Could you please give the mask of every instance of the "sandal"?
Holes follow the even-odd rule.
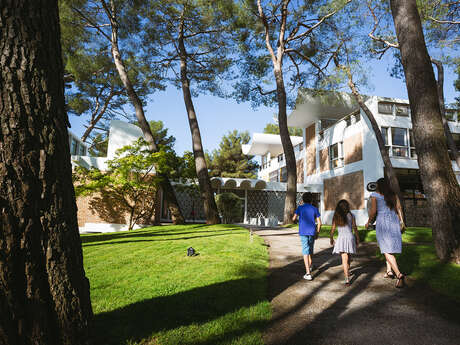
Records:
[[[346,285],[350,285],[351,283],[349,277],[346,277],[344,281],[345,286]]]
[[[397,288],[403,288],[405,285],[405,275],[401,273],[400,274],[397,278],[397,280],[395,286]]]
[[[391,271],[389,271],[385,273],[384,278],[394,279],[395,278],[395,274]]]

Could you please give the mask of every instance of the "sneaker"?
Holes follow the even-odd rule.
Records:
[[[312,278],[311,274],[305,274],[303,277],[303,279],[310,281],[312,280]]]

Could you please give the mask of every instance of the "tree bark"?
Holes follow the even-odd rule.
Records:
[[[277,88],[278,112],[278,123],[280,131],[280,136],[286,161],[287,181],[286,197],[285,202],[283,224],[292,224],[292,218],[296,209],[297,179],[296,161],[292,143],[290,137],[289,130],[287,124],[287,109],[286,94],[283,76],[282,74],[281,67],[275,69],[275,76]]]
[[[278,106],[278,123],[280,131],[280,136],[286,161],[287,181],[287,186],[285,202],[283,224],[291,224],[293,215],[296,208],[297,180],[297,173],[295,156],[287,124],[287,105],[285,88],[282,69],[285,50],[285,38],[286,27],[288,0],[282,1],[280,30],[279,33],[277,53],[276,56],[270,41],[269,24],[262,7],[261,0],[258,0],[257,3],[259,18],[265,29],[265,42],[272,61],[274,74],[276,83],[276,87]]]
[[[451,162],[447,152],[447,145],[440,112],[440,107],[436,83],[432,66],[425,43],[420,19],[417,7],[416,0],[390,0],[392,14],[399,43],[402,62],[410,104],[414,137],[422,183],[432,212],[432,227],[434,243],[437,255],[443,261],[452,260],[460,264],[460,188],[453,172]]]
[[[444,80],[444,70],[442,62],[431,58],[431,62],[436,65],[438,73],[437,84],[439,102],[443,126],[447,141],[448,148],[451,152],[458,167],[460,168],[460,157],[454,140],[451,132],[449,126],[447,119],[445,115],[445,105],[443,88]]]
[[[88,326],[92,313],[88,280],[85,276],[80,238],[78,230],[76,203],[71,173],[70,151],[67,130],[68,118],[65,109],[62,59],[61,55],[58,5],[56,0],[27,1],[23,0],[5,0],[0,3],[0,213],[0,344],[88,344]]]
[[[142,102],[138,96],[127,73],[125,65],[120,53],[118,43],[118,24],[116,16],[116,8],[113,0],[111,0],[111,6],[110,10],[104,0],[101,0],[112,27],[111,42],[111,50],[115,65],[121,80],[127,92],[129,98],[135,110],[136,115],[145,139],[149,145],[150,150],[157,152],[158,148],[144,113]],[[158,174],[161,178],[160,184],[165,196],[171,215],[174,224],[184,224],[185,220],[183,216],[178,202],[172,186],[167,176],[163,174]]]
[[[221,223],[210,180],[202,143],[200,131],[190,91],[190,81],[187,74],[187,54],[184,42],[184,26],[183,19],[181,19],[178,41],[179,47],[180,65],[181,81],[184,101],[188,117],[192,140],[193,153],[194,155],[196,169],[200,190],[201,198],[203,202],[206,219],[206,224],[217,224]]]
[[[405,218],[405,210],[404,201],[403,197],[396,174],[393,168],[391,160],[389,155],[388,150],[385,145],[384,140],[379,127],[372,113],[365,103],[355,84],[353,80],[352,75],[349,69],[345,67],[340,65],[336,61],[336,66],[345,70],[347,74],[348,80],[348,85],[360,107],[364,111],[370,122],[378,144],[379,149],[384,165],[384,176],[389,182],[391,188],[396,194],[400,200],[400,204],[402,208],[403,217]]]

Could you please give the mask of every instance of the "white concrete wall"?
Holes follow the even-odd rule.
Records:
[[[109,159],[113,159],[115,156],[116,150],[120,149],[125,146],[130,145],[135,141],[144,135],[141,130],[138,126],[121,121],[117,120],[112,120],[111,123],[109,135],[109,139],[107,157]]]

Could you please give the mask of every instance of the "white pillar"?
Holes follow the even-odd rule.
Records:
[[[244,207],[244,223],[248,224],[247,213],[247,189],[245,189]]]

